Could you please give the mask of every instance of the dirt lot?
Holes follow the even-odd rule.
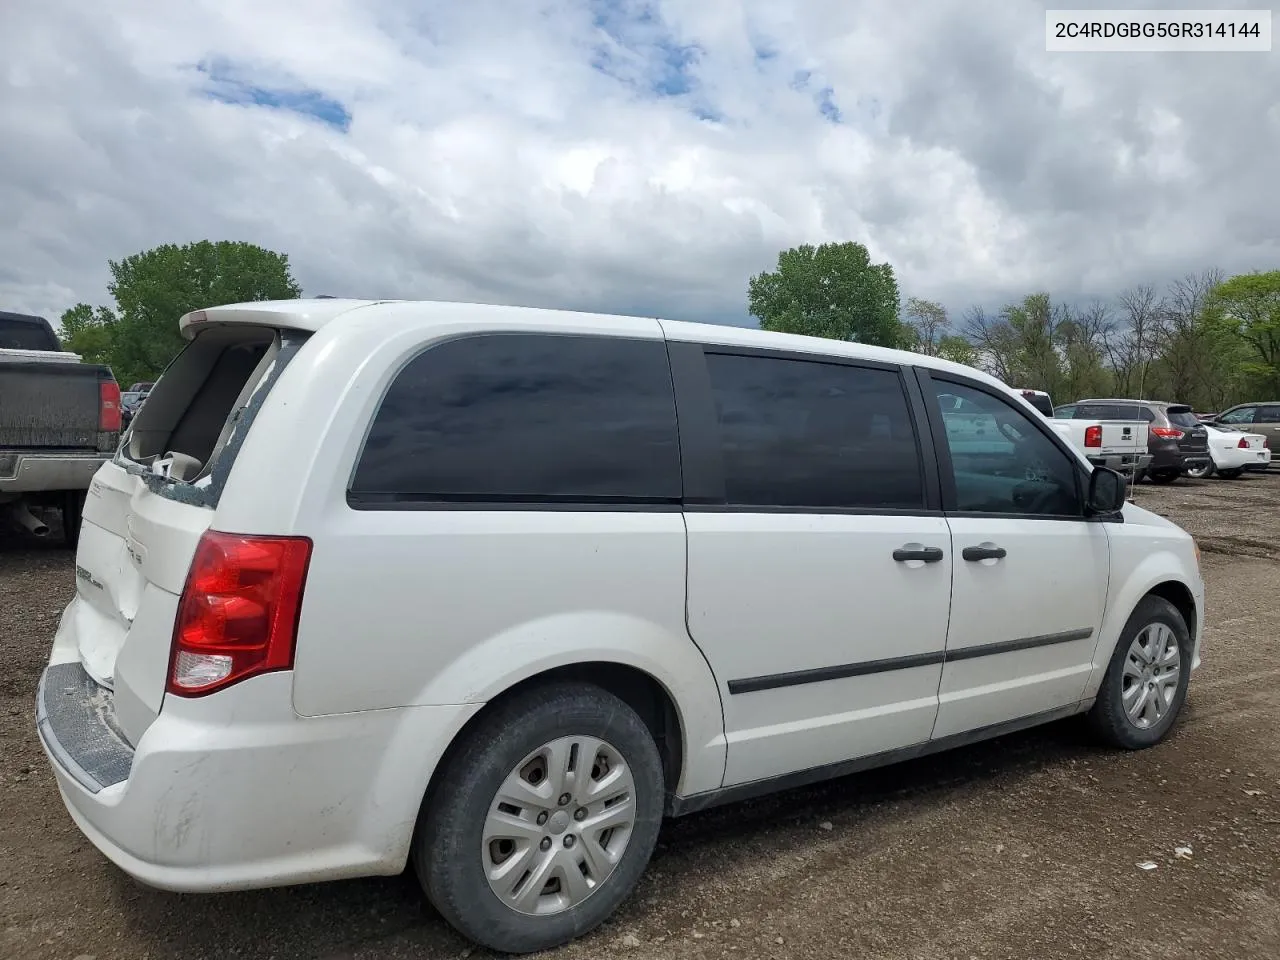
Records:
[[[1138,501],[1186,525],[1201,540],[1209,594],[1204,666],[1192,682],[1188,708],[1173,738],[1154,750],[1128,756],[1093,749],[1071,722],[870,774],[671,822],[640,891],[607,928],[557,954],[564,958],[804,957],[911,958],[1280,958],[1280,550],[1280,473],[1265,477],[1141,487]],[[72,593],[72,558],[58,545],[0,539],[0,890],[0,958],[324,958],[437,958],[469,956],[468,947],[422,906],[411,876],[214,897],[176,896],[138,887],[105,861],[70,823],[32,727],[34,690],[60,610]]]

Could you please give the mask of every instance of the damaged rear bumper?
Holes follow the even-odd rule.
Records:
[[[147,885],[178,892],[214,892],[401,872],[404,868],[419,805],[440,750],[480,705],[406,708],[311,718],[297,717],[291,706],[292,676],[285,672],[263,675],[201,699],[168,698],[162,711],[134,747],[113,727],[112,692],[96,684],[77,663],[56,663],[45,669],[37,697],[37,729],[68,811],[85,836],[121,869]]]

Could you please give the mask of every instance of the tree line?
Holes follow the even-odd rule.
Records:
[[[1227,276],[1215,268],[1183,277],[1162,288],[1143,284],[1120,292],[1112,299],[1072,305],[1037,291],[994,311],[975,305],[954,318],[943,304],[912,297],[902,304],[892,266],[872,263],[865,246],[853,242],[794,247],[780,254],[777,268],[749,279],[747,306],[762,328],[908,349],[980,367],[1012,386],[1047,390],[1058,403],[1099,395],[1189,403],[1198,410],[1215,411],[1247,399],[1280,399],[1280,270]]]
[[[1011,386],[1046,389],[1058,403],[1095,395],[1182,401],[1202,410],[1219,410],[1243,400],[1280,399],[1280,270],[1227,277],[1216,268],[1176,280],[1163,289],[1144,284],[1120,292],[1112,299],[1072,305],[1037,291],[994,311],[974,306],[955,316],[941,303],[913,297],[902,302],[892,265],[873,262],[863,244],[850,242],[800,246],[780,252],[776,269],[749,278],[747,306],[762,328],[907,349],[983,368]],[[189,311],[229,303],[302,296],[286,256],[247,242],[203,241],[179,246],[170,243],[109,263],[112,307],[77,304],[61,314],[63,344],[89,361],[108,364],[122,384],[155,379],[183,344],[176,320]]]

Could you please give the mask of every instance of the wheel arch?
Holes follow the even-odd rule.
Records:
[[[1165,580],[1151,587],[1144,596],[1156,596],[1166,600],[1176,608],[1186,624],[1193,645],[1198,639],[1198,626],[1197,605],[1194,597],[1186,585],[1176,580]]]
[[[1131,616],[1146,596],[1157,596],[1172,604],[1186,622],[1193,648],[1193,669],[1198,666],[1202,623],[1203,595],[1197,590],[1185,557],[1171,550],[1161,550],[1148,554],[1139,561],[1135,569],[1114,588],[1114,595],[1109,598],[1093,657],[1093,669],[1083,692],[1084,699],[1090,699],[1097,694],[1117,644]]]
[[[443,770],[465,746],[473,731],[490,715],[511,698],[538,687],[563,682],[575,682],[599,687],[619,698],[638,714],[652,735],[662,760],[666,795],[670,798],[680,783],[686,761],[686,725],[673,694],[653,675],[635,666],[614,661],[595,660],[553,667],[516,682],[486,702],[485,706],[470,717],[453,736],[431,773],[424,791],[421,810],[427,809]]]

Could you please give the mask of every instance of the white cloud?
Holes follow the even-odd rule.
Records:
[[[5,3],[0,16],[0,307],[55,316],[74,301],[106,302],[107,262],[162,242],[244,238],[287,253],[307,293],[494,300],[743,322],[747,279],[795,242],[855,239],[895,265],[904,294],[942,298],[954,311],[1044,288],[1065,296],[1108,296],[1131,282],[1161,282],[1188,269],[1217,265],[1231,272],[1280,262],[1273,166],[1280,151],[1280,67],[1265,55],[1051,55],[1043,52],[1043,4],[821,0],[476,2],[203,0],[181,3]],[[218,100],[252,99],[253,89],[325,97],[350,113],[346,132],[286,109]]]

